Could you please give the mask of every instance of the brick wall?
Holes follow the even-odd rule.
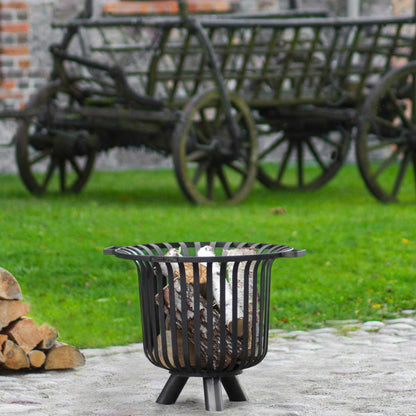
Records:
[[[27,1],[15,0],[2,0],[0,4],[0,98],[1,108],[22,108],[29,97],[44,79],[45,73],[32,67],[29,44],[29,34],[30,30],[29,19],[29,6]]]

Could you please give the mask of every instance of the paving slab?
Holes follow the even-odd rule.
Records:
[[[416,416],[416,318],[412,316],[384,322],[372,322],[354,325],[354,330],[350,331],[340,323],[319,330],[287,332],[283,331],[270,331],[269,353],[261,364],[245,371],[238,378],[249,400],[245,402],[230,402],[224,393],[224,414],[248,416],[258,415],[289,416]],[[155,401],[169,376],[168,371],[153,366],[145,357],[142,344],[134,344],[129,346],[82,350],[86,357],[86,366],[69,371],[9,372],[0,372],[0,415],[15,416],[115,416],[206,415],[202,379],[191,377],[174,405],[159,405]]]

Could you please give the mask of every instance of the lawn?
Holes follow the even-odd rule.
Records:
[[[82,347],[97,347],[138,342],[141,338],[136,270],[133,262],[102,255],[107,246],[170,241],[244,241],[277,243],[307,249],[307,256],[295,259],[278,259],[273,267],[271,326],[277,328],[300,329],[324,326],[328,320],[341,319],[373,320],[391,317],[405,309],[416,308],[416,207],[412,205],[385,205],[374,199],[364,186],[356,166],[343,166],[338,176],[322,189],[308,193],[271,191],[257,184],[247,200],[235,207],[205,207],[192,205],[183,198],[171,170],[106,172],[94,172],[86,188],[78,195],[51,195],[40,198],[29,195],[16,175],[0,175],[0,266],[8,270],[19,280],[25,300],[31,304],[30,314],[39,325],[45,321],[59,330],[61,340]],[[284,208],[285,213],[277,215],[278,207]]]

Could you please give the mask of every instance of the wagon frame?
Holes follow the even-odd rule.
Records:
[[[87,0],[85,9],[77,19],[55,25],[66,30],[61,42],[50,47],[54,65],[51,82],[34,95],[23,112],[14,140],[20,175],[27,188],[36,195],[45,192],[57,172],[60,191],[81,191],[92,171],[96,153],[117,146],[143,146],[173,157],[175,174],[182,190],[190,201],[201,204],[241,202],[248,195],[256,179],[271,189],[317,189],[334,177],[344,162],[353,136],[360,172],[369,190],[381,201],[414,201],[416,192],[416,19],[414,15],[385,18],[337,18],[295,15],[188,15],[187,1],[178,1],[180,13],[176,16],[153,16],[92,18],[92,0]],[[38,164],[46,165],[41,175],[35,170]],[[112,37],[111,30],[115,30],[119,37]],[[87,34],[96,31],[96,37]]]

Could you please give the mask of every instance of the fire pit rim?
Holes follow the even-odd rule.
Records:
[[[228,256],[220,255],[206,257],[200,256],[180,256],[182,257],[139,253],[137,250],[146,250],[160,248],[168,249],[169,248],[180,248],[182,244],[190,248],[194,247],[196,242],[186,242],[182,243],[174,242],[164,243],[142,244],[123,246],[112,246],[104,249],[104,254],[113,255],[120,258],[134,260],[155,262],[180,263],[197,263],[206,262],[204,263],[243,261],[251,261],[273,259],[281,257],[300,257],[305,255],[306,250],[302,249],[298,249],[285,245],[257,243],[225,242],[215,242],[215,248],[223,248],[227,245],[234,248],[241,246],[245,248],[260,248],[269,250],[265,253],[258,253],[239,255],[232,255]],[[197,242],[202,246],[212,244],[212,242]]]

